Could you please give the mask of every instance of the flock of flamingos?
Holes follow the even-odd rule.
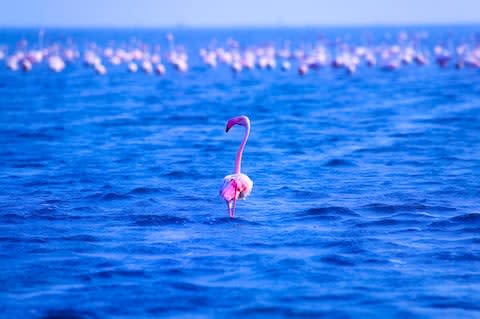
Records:
[[[295,68],[300,75],[306,75],[309,71],[329,66],[339,69],[343,69],[352,74],[356,72],[360,66],[377,67],[387,71],[392,71],[411,64],[422,66],[434,63],[443,68],[452,67],[459,69],[466,67],[480,68],[480,44],[464,42],[457,45],[436,44],[432,49],[422,45],[416,40],[410,40],[408,34],[400,33],[395,44],[367,45],[355,45],[339,41],[332,44],[321,42],[294,47],[286,43],[280,47],[271,44],[244,46],[230,38],[223,46],[211,45],[200,49],[198,53],[204,67],[214,69],[222,65],[230,68],[235,74],[253,69],[272,69],[279,68],[285,72]],[[122,68],[131,73],[141,72],[163,75],[169,70],[183,73],[188,72],[191,60],[184,46],[176,45],[172,34],[167,34],[168,47],[161,49],[159,45],[151,47],[143,44],[101,47],[93,43],[80,50],[72,44],[68,45],[55,44],[44,46],[42,40],[30,47],[24,39],[14,48],[0,47],[0,62],[4,60],[8,70],[29,72],[45,63],[52,72],[63,72],[70,64],[80,61],[99,75],[106,75],[110,68]]]

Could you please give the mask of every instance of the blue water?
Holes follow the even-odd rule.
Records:
[[[187,75],[171,71],[162,77],[126,73],[123,67],[101,78],[78,64],[57,75],[44,68],[25,74],[0,68],[0,318],[9,318],[324,318],[480,318],[480,70],[410,66],[391,73],[362,67],[354,76],[328,68],[299,77],[296,72],[254,71],[233,76],[227,68],[212,70],[193,65]],[[225,135],[225,121],[241,113],[250,116],[252,129],[241,169],[255,181],[251,197],[237,204],[237,218],[229,220],[225,205],[217,195],[223,177],[232,172],[235,154],[244,131],[237,127]],[[254,42],[288,38],[316,40],[317,30],[236,30],[179,30],[176,37],[192,52],[213,37],[224,39],[233,34],[237,39]],[[164,31],[146,30],[127,31],[47,30],[46,37],[87,39],[128,41],[134,33],[139,39],[163,39]],[[12,43],[22,35],[35,39],[35,30],[9,30],[2,40]],[[359,35],[363,30],[342,29],[325,32]],[[431,33],[446,34],[449,28],[434,28]],[[372,32],[380,37],[387,31],[375,28]],[[460,28],[460,37],[468,32]]]

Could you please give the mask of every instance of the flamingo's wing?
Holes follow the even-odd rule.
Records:
[[[236,185],[236,180],[227,176],[224,180],[222,186],[220,190],[220,196],[226,201],[232,201],[237,198],[237,193],[238,189]]]

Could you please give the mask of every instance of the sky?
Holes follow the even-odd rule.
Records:
[[[270,0],[107,0],[0,0],[0,26],[5,27],[163,27],[180,26],[205,27],[277,26],[311,26],[394,25],[461,24],[480,23],[480,0]]]

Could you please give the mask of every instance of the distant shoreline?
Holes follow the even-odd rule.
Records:
[[[403,24],[356,24],[346,25],[348,24],[330,25],[306,25],[302,26],[296,25],[255,25],[233,26],[212,26],[177,25],[165,26],[140,26],[142,25],[122,26],[118,25],[110,26],[93,25],[89,26],[66,26],[52,25],[40,26],[36,25],[28,26],[22,26],[6,25],[0,26],[0,30],[33,30],[37,29],[56,30],[137,30],[233,30],[270,29],[289,29],[296,30],[303,29],[307,30],[316,29],[375,29],[390,28],[394,29],[403,28],[443,28],[447,27],[462,28],[480,27],[480,22],[472,22],[470,23],[425,23]]]

